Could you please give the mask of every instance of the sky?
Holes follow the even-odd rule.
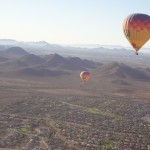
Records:
[[[127,40],[124,35],[122,27],[124,19],[130,14],[135,13],[144,13],[150,15],[150,0],[0,0],[0,39],[13,39],[19,41],[46,41],[53,44],[95,44],[110,45],[131,46]],[[143,46],[150,47],[150,40]]]

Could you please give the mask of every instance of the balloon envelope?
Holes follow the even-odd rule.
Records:
[[[149,16],[145,14],[132,14],[128,16],[125,20],[123,26],[124,33],[126,37],[130,43],[137,53],[138,53],[139,49],[150,39],[150,16]]]
[[[80,74],[81,79],[85,82],[89,80],[90,76],[90,73],[87,71],[82,71]]]

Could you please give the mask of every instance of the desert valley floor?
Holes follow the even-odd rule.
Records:
[[[94,89],[94,85],[90,82],[85,85],[81,83],[82,82],[75,77],[72,81],[70,76],[68,83],[66,78],[59,79],[51,78],[15,78],[1,77],[0,80],[0,102],[1,106],[0,111],[0,149],[3,150],[75,150],[106,150],[110,149],[121,150],[138,150],[136,149],[145,150],[150,149],[150,97],[150,93],[141,89],[136,92],[136,90],[131,89],[125,90],[123,87],[122,90],[115,89],[107,90],[112,87],[99,87],[99,89]],[[148,89],[148,84],[145,83]]]

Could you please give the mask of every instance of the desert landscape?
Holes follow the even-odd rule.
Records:
[[[121,1],[101,0],[0,0],[0,90],[0,150],[150,150],[150,1],[144,0],[138,2],[130,0]]]
[[[40,54],[31,53],[27,50],[20,47],[8,47],[0,52],[0,137],[0,150],[132,150],[146,150],[150,149],[150,75],[149,61],[138,66],[139,60],[146,62],[145,56],[134,59],[127,56],[121,61],[119,55],[117,60],[113,56],[106,55],[105,62],[103,55],[97,57],[94,62],[94,55],[90,54],[86,57],[80,57],[81,53],[76,56],[63,56],[58,53]],[[82,70],[91,72],[91,78],[87,83],[83,83],[79,75]],[[112,61],[110,61],[110,57],[113,57]],[[126,62],[126,58],[131,61]]]

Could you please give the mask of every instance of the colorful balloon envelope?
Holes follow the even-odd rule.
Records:
[[[80,74],[81,79],[85,82],[87,82],[88,81],[90,77],[90,73],[87,71],[82,71]]]
[[[138,53],[138,52],[143,45],[150,39],[150,16],[149,16],[145,14],[132,14],[130,15],[125,19],[123,27],[124,33],[126,37],[136,52],[137,55]]]

